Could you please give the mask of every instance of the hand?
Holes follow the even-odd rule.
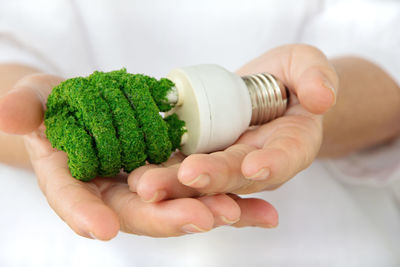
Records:
[[[127,176],[123,174],[113,178],[97,178],[89,182],[82,182],[71,177],[67,164],[67,155],[63,152],[55,150],[45,136],[43,120],[46,99],[52,88],[63,80],[58,77],[42,74],[27,76],[19,81],[13,90],[0,99],[0,130],[9,133],[23,135],[28,152],[41,189],[54,211],[79,235],[104,240],[108,240],[112,238],[121,230],[125,232],[156,237],[177,236],[192,232],[200,232],[209,230],[216,226],[235,223],[239,226],[254,225],[266,226],[275,225],[277,221],[277,214],[273,207],[264,201],[256,199],[242,199],[236,196],[223,194],[163,201],[158,203],[144,203],[137,194],[130,191],[127,182]],[[177,155],[164,164],[170,168],[176,168],[175,163],[181,158]]]
[[[335,103],[338,77],[335,71],[323,53],[316,48],[306,45],[288,45],[276,48],[257,58],[242,68],[238,73],[242,75],[254,73],[268,72],[273,74],[283,81],[290,91],[290,105],[284,116],[261,126],[252,128],[243,134],[235,144],[223,151],[207,154],[196,154],[188,156],[179,166],[159,168],[146,167],[146,171],[139,170],[132,173],[129,178],[128,182],[132,191],[137,192],[144,200],[159,201],[163,199],[195,196],[201,194],[227,193],[244,194],[274,189],[280,186],[301,171],[309,166],[316,157],[322,142],[322,114],[329,110]]]

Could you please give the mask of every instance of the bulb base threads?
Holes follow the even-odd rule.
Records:
[[[252,107],[252,115],[251,117],[250,126],[263,124],[283,115],[285,113],[288,103],[288,93],[287,89],[281,81],[271,74],[267,73],[261,73],[259,74],[249,75],[241,77],[248,89],[250,95]]]

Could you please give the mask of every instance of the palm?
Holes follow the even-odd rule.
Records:
[[[77,233],[86,237],[95,237],[103,240],[112,239],[120,230],[130,233],[159,237],[166,236],[177,236],[192,232],[207,231],[219,225],[234,224],[240,226],[252,225],[267,226],[275,225],[277,221],[276,210],[269,204],[259,199],[241,199],[235,196],[230,196],[223,194],[212,196],[199,196],[195,198],[168,200],[157,203],[147,203],[142,201],[138,194],[129,190],[126,173],[112,178],[97,178],[89,182],[82,182],[73,178],[69,172],[66,153],[55,150],[45,136],[43,121],[44,102],[52,88],[62,80],[58,77],[47,75],[31,75],[17,83],[14,92],[7,95],[2,99],[3,112],[0,116],[2,131],[23,134],[26,146],[41,189],[45,195],[50,205],[61,218]],[[164,164],[171,167],[181,158],[176,155]],[[148,165],[138,169],[139,171],[153,165]],[[258,203],[254,209],[251,203]],[[255,211],[261,211],[259,216]]]
[[[285,115],[269,123],[248,131],[244,133],[236,143],[252,146],[258,149],[269,149],[268,158],[274,159],[275,163],[271,163],[271,173],[275,173],[274,177],[272,174],[268,177],[268,183],[253,183],[249,186],[244,183],[245,191],[239,186],[237,193],[250,193],[268,189],[275,189],[292,177],[297,173],[310,165],[313,160],[317,155],[322,141],[322,116],[313,114],[307,111],[298,101],[295,95],[291,93],[291,101]],[[251,158],[246,160],[252,160]]]
[[[78,234],[88,237],[95,236],[101,239],[108,239],[112,237],[120,230],[131,233],[156,237],[181,235],[186,233],[181,228],[185,225],[195,225],[191,231],[205,231],[219,225],[235,223],[239,226],[247,224],[245,220],[259,221],[260,226],[274,224],[270,218],[261,218],[243,217],[242,221],[238,222],[240,214],[240,205],[249,201],[225,195],[199,197],[194,199],[190,198],[163,201],[159,203],[149,203],[143,202],[137,193],[130,191],[127,182],[127,175],[122,173],[115,177],[109,178],[96,178],[90,182],[82,182],[75,179],[70,175],[67,163],[67,155],[63,152],[53,149],[44,134],[44,128],[42,125],[38,130],[24,137],[31,155],[32,164],[37,175],[39,184],[49,203],[52,207]],[[164,164],[171,167],[183,157],[177,154]],[[267,203],[264,208],[269,213],[275,214],[273,208]],[[262,200],[250,199],[250,201],[260,202]],[[148,165],[141,168],[148,168],[153,165]],[[91,229],[91,231],[85,231],[84,228]],[[210,202],[215,203],[210,208]]]
[[[207,154],[196,154],[185,158],[179,153],[173,156],[164,166],[146,165],[135,170],[127,177],[123,174],[113,178],[97,178],[86,184],[71,177],[67,164],[67,157],[64,152],[56,151],[45,137],[43,123],[44,103],[52,88],[63,79],[48,75],[37,75],[27,76],[16,84],[13,92],[2,98],[0,119],[1,131],[24,135],[27,148],[41,188],[47,198],[50,205],[63,220],[77,233],[87,237],[94,236],[105,241],[116,235],[119,229],[127,232],[152,236],[175,236],[190,232],[205,231],[220,225],[232,224],[237,227],[252,225],[263,227],[276,226],[278,220],[276,210],[267,202],[255,198],[242,199],[236,195],[223,193],[248,193],[273,188],[278,186],[309,165],[316,155],[321,142],[321,116],[332,104],[332,93],[320,87],[324,79],[337,86],[337,76],[321,52],[308,46],[296,45],[281,47],[271,51],[250,63],[241,70],[241,74],[262,72],[267,71],[279,77],[292,91],[290,107],[284,116],[267,124],[251,129],[242,135],[236,143],[224,151]],[[269,173],[267,178],[264,172],[253,178],[254,173],[268,169]],[[297,96],[301,104],[297,103]]]
[[[290,104],[284,116],[261,126],[251,128],[240,137],[235,144],[225,150],[208,154],[194,154],[186,158],[180,153],[173,157],[175,166],[164,165],[163,167],[151,165],[134,171],[129,178],[132,191],[137,191],[142,198],[157,201],[162,199],[161,194],[157,194],[157,198],[153,199],[157,192],[163,192],[164,198],[190,197],[217,192],[245,194],[276,188],[300,171],[308,166],[316,156],[322,140],[322,120],[320,115],[315,115],[305,110],[298,102],[296,96],[292,94]],[[276,174],[265,181],[256,181],[245,178],[241,169],[245,160],[255,161],[259,159],[245,159],[252,153],[265,152],[268,148],[269,155],[260,160],[271,160],[271,172]],[[205,173],[212,177],[210,182],[207,186],[201,181],[186,181],[186,176],[197,177]]]
[[[282,80],[290,88],[290,105],[284,116],[261,126],[251,128],[240,137],[235,144],[222,151],[209,154],[195,154],[185,158],[179,166],[172,167],[154,168],[150,167],[143,171],[134,171],[130,176],[128,181],[132,191],[137,192],[142,198],[157,201],[167,198],[173,198],[193,196],[201,194],[214,194],[219,192],[240,194],[256,192],[276,188],[310,165],[318,153],[322,139],[322,115],[318,115],[328,110],[332,105],[334,100],[333,87],[337,87],[338,79],[336,74],[323,54],[318,50],[312,47],[301,45],[291,45],[277,48],[254,60],[239,70],[239,74],[244,75],[251,73],[270,72]]]

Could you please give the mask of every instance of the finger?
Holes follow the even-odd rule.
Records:
[[[33,166],[38,178],[38,182],[50,205],[59,216],[78,234],[85,237],[93,237],[103,240],[108,240],[114,237],[119,231],[119,225],[118,218],[114,212],[102,202],[98,188],[92,183],[85,183],[77,180],[72,177],[68,169],[67,162],[67,155],[63,152],[57,152],[52,149],[49,141],[45,138],[44,134],[33,133],[25,137],[28,150],[30,154]]]
[[[117,213],[120,220],[121,230],[125,232],[156,237],[180,236],[189,233],[196,233],[205,232],[211,230],[214,224],[214,218],[212,213],[201,201],[191,198],[184,198],[172,200],[168,200],[156,203],[148,203],[141,201],[140,197],[135,193],[131,192],[126,184],[116,184],[103,193],[103,200],[108,205]]]
[[[173,152],[169,159],[166,162],[162,163],[162,166],[171,166],[182,162],[186,157],[184,154],[179,151],[175,151],[177,152]]]
[[[146,165],[145,165],[135,169],[129,174],[127,182],[128,182],[129,188],[132,192],[137,192],[137,187],[140,180],[143,175],[149,170],[157,168],[159,168],[161,167],[154,164],[148,164]]]
[[[181,183],[185,185],[196,189],[202,193],[213,193],[217,192],[221,193],[225,192],[240,193],[249,193],[244,189],[255,182],[244,178],[241,171],[241,164],[246,155],[252,151],[256,150],[256,147],[251,146],[244,144],[238,144],[230,147],[224,151],[210,154],[195,154],[188,157],[182,162],[178,172],[178,178]]]
[[[250,142],[257,147],[261,147],[261,149],[255,150],[247,154],[242,163],[241,170],[244,176],[248,179],[255,180],[259,182],[258,184],[265,187],[277,186],[295,175],[295,174],[309,166],[317,154],[322,140],[322,125],[321,118],[316,118],[301,116],[290,116],[283,117],[269,124],[263,126],[243,137],[239,142]]]
[[[19,81],[11,91],[0,99],[0,130],[7,133],[18,134],[24,134],[29,133],[38,128],[43,120],[46,100],[53,87],[62,81],[62,79],[53,75],[39,74],[34,74],[25,77]]]
[[[214,217],[214,227],[218,226],[227,225],[231,225],[239,221],[241,212],[240,207],[235,200],[228,196],[224,194],[219,194],[217,195],[205,196],[198,198],[201,202],[207,206],[212,213]]]
[[[327,58],[321,51],[314,47],[303,44],[290,45],[282,46],[271,50],[247,64],[238,71],[241,74],[246,74],[262,72],[270,72],[282,80],[285,85],[297,95],[301,104],[309,111],[316,114],[321,114],[327,111],[336,101],[336,94],[339,84],[338,76]]]
[[[214,226],[227,225],[234,224],[240,227],[248,226],[273,227],[277,225],[277,212],[269,203],[258,199],[244,199],[242,200],[238,197],[232,198],[222,194],[205,196],[199,198],[200,201],[207,206],[214,216]],[[199,194],[194,192],[178,182],[176,176],[176,168],[151,168],[149,171],[150,175],[144,175],[144,178],[140,180],[140,183],[149,182],[148,187],[150,189],[158,184],[160,177],[165,177],[170,176],[167,178],[161,178],[162,182],[159,184],[164,184],[166,188],[171,188],[176,190],[167,189],[168,195],[170,197],[191,197]],[[236,200],[243,204],[241,208],[236,202]],[[240,222],[238,224],[234,223],[240,218]],[[168,175],[169,171],[172,175]],[[139,194],[141,191],[139,188]],[[161,199],[157,199],[159,202]],[[243,215],[240,215],[242,211]],[[141,185],[138,186],[140,189]]]
[[[179,182],[177,178],[178,170],[179,165],[174,165],[169,167],[163,168],[148,168],[137,183],[136,188],[138,194],[144,202],[157,202],[165,199],[176,198],[192,197],[199,196],[200,193],[196,190],[192,188],[186,186]],[[131,189],[131,184],[135,180],[129,178],[128,181]],[[130,176],[137,175],[132,173]]]
[[[254,226],[266,228],[272,228],[277,227],[279,221],[278,214],[275,208],[269,203],[263,200],[255,198],[235,198],[237,203],[241,210],[241,219],[232,226],[239,227]]]
[[[150,164],[145,165],[135,169],[129,174],[128,181],[129,187],[132,192],[137,192],[137,185],[139,181],[146,172],[151,169],[157,168],[161,168],[171,166],[177,164],[179,164],[185,157],[182,153],[178,151],[179,152],[174,152],[168,160],[160,165]]]
[[[311,114],[299,106],[293,108],[290,115],[278,119],[246,134],[240,138],[237,144],[222,152],[213,153],[209,155],[191,155],[183,161],[178,173],[178,178],[184,185],[195,188],[202,193],[229,192],[240,194],[250,193],[277,187],[283,182],[294,176],[298,172],[309,166],[316,155],[321,142],[322,122],[320,116]]]

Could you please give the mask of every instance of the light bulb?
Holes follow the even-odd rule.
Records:
[[[177,114],[181,120],[185,121],[187,131],[182,138],[181,152],[187,155],[195,153],[204,153],[221,150],[233,144],[249,126],[260,125],[285,114],[288,102],[288,93],[283,83],[270,74],[266,73],[255,74],[241,77],[217,65],[205,64],[174,69],[166,76],[176,85],[168,96],[168,101],[175,104],[175,108],[170,112]]]

